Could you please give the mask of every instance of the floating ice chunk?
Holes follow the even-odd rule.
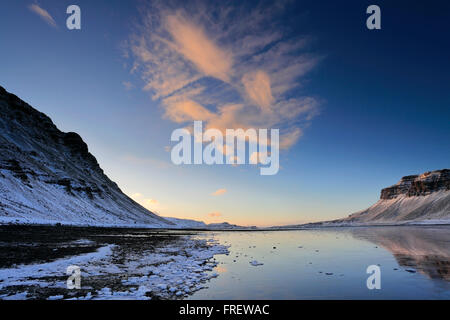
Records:
[[[263,265],[263,263],[256,261],[258,260],[254,260],[249,262],[252,266],[258,266]]]
[[[57,295],[53,296],[50,296],[46,299],[49,300],[60,300],[64,298],[64,296],[62,295]]]

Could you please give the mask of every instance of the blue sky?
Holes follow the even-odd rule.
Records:
[[[450,115],[450,45],[448,39],[450,5],[442,0],[416,4],[405,1],[377,1],[382,13],[382,30],[369,31],[365,26],[367,1],[346,1],[344,5],[334,1],[288,1],[283,3],[230,1],[226,2],[82,1],[27,1],[2,1],[0,5],[0,84],[52,118],[60,130],[79,132],[107,174],[128,194],[149,208],[165,216],[261,225],[282,224],[337,218],[369,206],[378,200],[380,189],[397,182],[401,176],[449,167]],[[259,176],[259,169],[249,166],[173,166],[166,148],[171,145],[170,134],[176,128],[185,126],[198,110],[211,127],[254,124],[279,127],[286,146],[280,156],[281,171],[275,176]],[[66,7],[72,4],[80,5],[82,15],[82,30],[70,31],[65,27]],[[46,11],[51,19],[30,9],[33,4]],[[259,94],[252,100],[251,91]]]

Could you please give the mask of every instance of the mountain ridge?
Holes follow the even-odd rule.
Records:
[[[94,156],[90,153],[87,145],[76,132],[61,132],[48,116],[32,107],[12,93],[8,92],[0,85],[0,221],[22,223],[59,223],[68,224],[130,226],[139,225],[151,227],[173,227],[174,223],[159,216],[146,209],[124,194],[116,183],[110,180],[103,171]]]

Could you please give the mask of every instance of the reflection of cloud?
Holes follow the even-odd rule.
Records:
[[[410,227],[390,227],[374,228],[353,228],[352,233],[356,238],[368,240],[389,250],[395,257],[399,265],[408,268],[415,269],[431,278],[442,279],[450,281],[450,245],[450,233],[448,228]]]
[[[227,272],[227,268],[223,266],[219,265],[214,269],[219,273],[223,273]]]
[[[219,212],[212,212],[207,215],[210,217],[220,217],[223,215]]]
[[[159,100],[165,111],[164,117],[179,124],[203,119],[206,128],[216,128],[223,131],[227,128],[280,128],[280,148],[289,149],[301,136],[302,130],[318,112],[317,99],[300,94],[304,76],[318,64],[320,58],[306,51],[309,43],[307,38],[285,34],[285,30],[281,27],[284,4],[258,5],[250,9],[243,5],[215,4],[205,1],[199,1],[188,7],[181,2],[170,1],[156,1],[141,10],[142,19],[137,32],[129,38],[128,47],[133,66],[132,71],[140,74],[145,83],[144,89],[151,91],[153,99]]]
[[[227,191],[227,189],[221,188],[223,189],[219,189],[212,193],[211,195],[215,196],[219,196],[225,194]]]
[[[40,7],[36,4],[32,4],[28,6],[29,9],[36,14],[51,26],[56,28],[57,27],[56,23],[54,19],[49,13],[48,11]]]

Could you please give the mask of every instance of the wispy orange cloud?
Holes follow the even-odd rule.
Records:
[[[144,207],[150,210],[154,210],[159,204],[159,203],[156,199],[146,198],[145,198],[143,194],[139,193],[135,193],[130,196],[134,201],[135,201],[142,205]]]
[[[165,117],[175,122],[180,123],[188,122],[196,120],[208,120],[213,117],[213,113],[201,105],[194,101],[190,100],[181,101],[172,103],[167,106],[166,110]]]
[[[319,103],[315,98],[299,94],[295,95],[292,90],[301,86],[305,75],[317,65],[321,58],[308,52],[309,42],[308,37],[284,37],[283,31],[276,24],[277,19],[283,12],[284,6],[277,3],[267,6],[258,5],[248,12],[238,5],[222,4],[217,8],[208,2],[200,0],[188,8],[176,9],[164,2],[155,2],[143,11],[141,29],[129,38],[128,48],[130,52],[126,55],[133,59],[131,72],[139,72],[145,84],[144,89],[152,92],[152,98],[160,101],[164,111],[163,117],[177,123],[190,123],[194,120],[204,120],[206,129],[215,128],[224,132],[225,129],[272,128],[280,129],[280,147],[287,150],[294,145],[302,135],[303,130],[318,112]]]
[[[29,10],[30,10],[36,14],[47,23],[51,26],[56,28],[57,26],[55,21],[48,11],[42,8],[36,4],[32,4],[28,6]]]
[[[232,65],[232,57],[230,52],[221,48],[207,35],[202,27],[189,20],[179,12],[166,17],[166,27],[173,39],[172,46],[187,60],[191,62],[204,74],[221,80],[227,82],[230,80],[230,76]]]
[[[227,189],[223,188],[221,189],[219,189],[212,193],[211,195],[214,196],[219,196],[225,194],[227,191]]]
[[[242,83],[244,84],[245,90],[249,98],[259,107],[264,111],[270,111],[272,105],[274,100],[271,89],[271,83],[269,75],[265,72],[260,70],[256,70],[258,71],[248,73],[244,75],[242,79]]]
[[[212,212],[207,214],[209,215],[207,216],[215,218],[220,217],[223,215],[219,212]]]

